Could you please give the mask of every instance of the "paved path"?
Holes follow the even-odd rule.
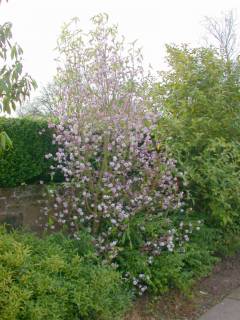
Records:
[[[199,320],[240,320],[240,288],[238,288],[238,289],[234,291],[228,296],[220,303],[212,308],[199,318]]]

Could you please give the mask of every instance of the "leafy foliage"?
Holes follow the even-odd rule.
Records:
[[[0,132],[0,146],[1,144],[0,153],[0,157],[4,151],[9,149],[12,148],[12,142],[10,138],[9,137],[6,132],[2,131],[4,132]]]
[[[214,222],[222,226],[232,223],[237,222],[239,209],[238,193],[239,187],[239,138],[240,132],[239,123],[239,93],[239,65],[223,59],[214,51],[206,48],[190,49],[184,45],[183,47],[168,47],[168,59],[171,70],[162,74],[162,82],[156,85],[153,96],[156,101],[164,106],[164,117],[160,120],[157,135],[162,137],[165,142],[165,147],[171,150],[178,161],[180,167],[185,173],[185,181],[188,186],[193,204],[196,212],[204,212],[208,214],[207,223]]]
[[[217,235],[212,229],[208,233],[211,241],[204,240],[201,238],[204,233],[208,231],[206,227],[202,225],[200,221],[195,221],[189,212],[182,212],[181,216],[178,214],[171,216],[171,220],[167,220],[162,217],[157,216],[139,215],[132,220],[129,227],[128,233],[122,241],[122,248],[119,255],[116,260],[119,270],[121,270],[127,282],[134,288],[137,293],[141,295],[147,290],[152,293],[157,294],[161,294],[166,292],[173,288],[177,288],[183,291],[187,292],[196,279],[206,275],[210,272],[212,267],[217,260],[213,254],[212,242],[217,240]],[[174,233],[174,249],[170,250],[163,245],[166,239],[166,235],[159,238],[160,233],[164,235]]]
[[[0,70],[0,110],[4,112],[11,113],[11,111],[16,109],[16,103],[22,103],[27,96],[29,95],[31,88],[36,88],[36,83],[28,74],[22,75],[23,68],[22,61],[22,51],[21,47],[16,44],[11,44],[12,34],[12,24],[8,22],[1,26],[0,27],[0,58],[4,63]],[[12,65],[8,65],[8,60],[12,61]]]
[[[82,240],[90,250],[81,250],[76,241],[69,240],[58,234],[40,239],[30,235],[18,232],[8,234],[2,227],[0,233],[0,316],[2,320],[39,319],[94,319],[98,320],[117,319],[124,313],[129,305],[129,294],[124,288],[119,273],[106,266],[102,266],[90,246],[91,240],[83,236]]]
[[[19,45],[11,43],[12,37],[12,27],[11,23],[7,22],[0,26],[0,60],[1,64],[0,71],[0,112],[5,112],[10,114],[12,110],[15,110],[17,103],[22,103],[30,94],[31,89],[37,87],[36,82],[27,74],[22,74],[23,69],[22,60],[22,55],[23,51]],[[12,147],[12,142],[7,133],[3,131],[4,132],[0,132],[0,155],[5,150]],[[11,61],[11,65],[9,61]]]

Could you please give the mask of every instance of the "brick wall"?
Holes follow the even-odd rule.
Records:
[[[40,185],[28,185],[15,188],[0,188],[0,223],[6,223],[11,225],[15,227],[23,227],[29,230],[36,231],[40,231],[40,226],[35,222],[42,214],[41,209],[44,205],[45,201],[43,196],[44,192],[44,186]]]

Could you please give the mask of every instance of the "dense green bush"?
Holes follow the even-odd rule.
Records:
[[[179,47],[168,47],[168,60],[171,70],[162,74],[162,81],[155,88],[153,95],[156,104],[160,102],[164,109],[164,117],[160,120],[157,135],[163,142],[163,148],[170,149],[174,156],[178,161],[178,166],[184,172],[192,206],[197,214],[204,213],[205,222],[210,225],[215,224],[224,228],[234,227],[238,224],[240,208],[239,195],[240,186],[239,179],[240,160],[239,156],[240,152],[239,142],[240,136],[240,127],[239,123],[240,113],[240,95],[239,70],[240,66],[238,62],[224,61],[215,51],[205,48],[190,49],[185,46]]]
[[[240,144],[233,142],[227,142],[223,139],[216,139],[209,142],[208,146],[202,153],[202,155],[195,158],[195,163],[199,166],[199,170],[194,172],[190,170],[191,179],[195,181],[196,187],[196,192],[200,193],[198,199],[196,193],[196,205],[204,211],[209,213],[209,222],[217,223],[224,227],[228,225],[239,226],[240,194]]]
[[[52,144],[51,132],[48,128],[47,121],[27,118],[16,119],[14,118],[0,118],[0,131],[5,131],[12,141],[13,146],[10,150],[6,150],[0,157],[0,187],[11,187],[19,185],[23,183],[31,183],[36,181],[49,179],[49,171],[50,161],[45,159],[45,153],[54,152],[54,147]]]
[[[218,245],[218,241],[219,235],[217,230],[209,229],[197,220],[193,221],[190,212],[183,212],[181,217],[177,214],[171,217],[172,221],[163,221],[162,216],[151,217],[147,217],[143,214],[135,218],[130,225],[120,254],[116,260],[119,268],[131,286],[135,287],[137,292],[141,295],[147,290],[154,294],[161,294],[166,292],[173,288],[177,288],[184,292],[188,291],[196,280],[208,274],[218,259],[214,255],[214,251]],[[146,242],[150,235],[154,239],[157,245],[159,238],[158,234],[159,230],[166,233],[169,230],[175,230],[175,235],[180,241],[175,241],[175,249],[171,252],[162,247],[161,253],[154,252],[149,252]],[[188,235],[189,241],[181,242],[181,236],[185,237]],[[176,230],[181,226],[182,235]]]
[[[129,294],[124,287],[119,273],[108,266],[101,266],[99,259],[95,255],[89,238],[82,234],[80,242],[70,240],[59,234],[41,239],[21,232],[8,233],[2,228],[0,233],[0,320],[13,320],[22,319],[27,320],[56,319],[84,319],[95,320],[108,319],[118,319],[126,310],[129,304]]]

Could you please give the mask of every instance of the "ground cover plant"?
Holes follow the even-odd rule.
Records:
[[[108,266],[102,266],[100,261],[96,254],[89,238],[81,234],[81,242],[68,239],[60,234],[45,237],[41,239],[35,236],[21,232],[8,232],[2,226],[0,233],[0,318],[4,320],[31,319],[31,320],[50,319],[119,319],[129,307],[130,295],[124,286],[119,273]]]

